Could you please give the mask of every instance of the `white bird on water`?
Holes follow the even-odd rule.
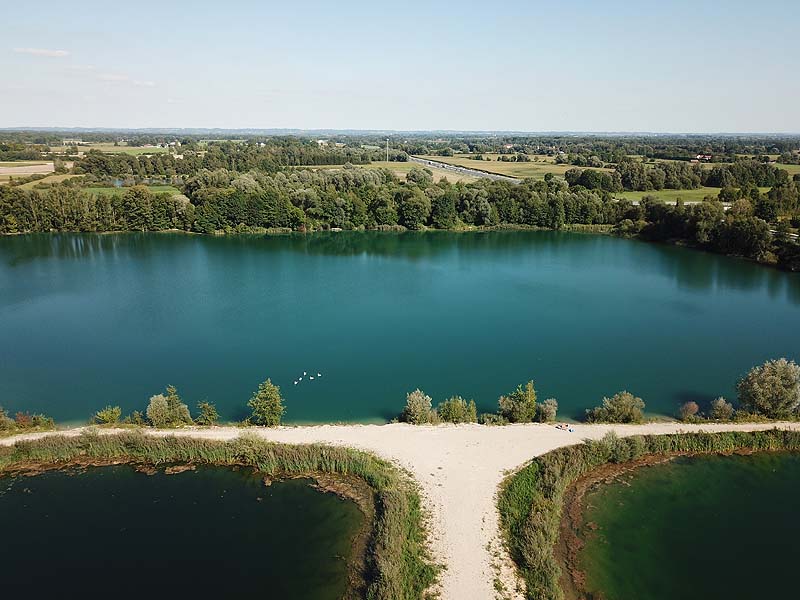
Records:
[[[318,372],[317,377],[321,377],[322,376],[321,373]]]
[[[304,370],[303,375],[303,376],[307,376],[305,375],[307,374]]]
[[[310,376],[309,378],[310,380],[314,380],[314,376]]]
[[[296,379],[294,382],[294,385],[297,385],[298,383],[298,382]]]

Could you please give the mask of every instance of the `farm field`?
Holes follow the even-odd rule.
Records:
[[[63,174],[53,174],[38,180],[29,182],[21,185],[19,189],[27,189],[25,190],[34,189],[39,184],[49,184],[58,183],[76,177],[82,177],[81,175]]]
[[[681,190],[666,189],[657,191],[629,191],[614,193],[615,198],[622,198],[630,200],[639,200],[643,197],[648,195],[653,196],[668,202],[674,202],[681,198],[685,202],[702,202],[706,196],[716,199],[720,193],[720,188],[710,187],[702,187],[697,189]],[[763,193],[768,192],[770,188],[762,188],[758,189]]]
[[[111,196],[110,195],[123,193],[127,188],[119,187],[88,187],[84,188],[87,192],[94,194]],[[181,192],[179,189],[173,186],[157,185],[145,186],[153,193],[163,193],[165,192],[173,194],[180,194]]]
[[[86,153],[90,150],[99,150],[106,153],[124,153],[134,155],[144,155],[167,152],[167,149],[162,147],[134,146],[128,146],[124,145],[116,146],[112,143],[96,143],[92,144],[78,146],[79,150]],[[68,147],[62,146],[51,146],[51,151],[55,153],[64,153]]]
[[[20,161],[0,161],[0,168],[5,167],[13,167],[34,166],[45,165],[50,163],[46,161],[22,160]]]
[[[519,178],[526,178],[543,179],[547,173],[563,177],[568,169],[577,168],[573,165],[556,164],[551,157],[538,156],[540,162],[503,162],[495,160],[498,155],[488,153],[483,156],[492,159],[481,161],[468,158],[469,155],[457,155],[450,157],[423,155],[419,158],[447,163],[453,165],[473,169]]]
[[[409,171],[415,167],[421,168],[421,165],[412,162],[380,161],[375,161],[366,165],[356,165],[356,168],[375,169],[385,168],[391,170],[399,179],[404,179]],[[445,178],[451,183],[462,182],[467,183],[476,181],[477,177],[459,175],[459,174],[439,169],[426,167],[433,173],[434,182],[437,182]],[[341,165],[315,165],[301,168],[307,168],[317,170],[323,169],[327,170],[342,169]]]

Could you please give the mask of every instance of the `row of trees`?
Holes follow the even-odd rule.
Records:
[[[452,397],[442,402],[434,409],[431,397],[418,389],[407,394],[406,405],[400,416],[400,421],[413,424],[466,423],[498,424],[540,422],[553,422],[556,418],[559,403],[551,397],[538,404],[533,381],[529,381],[524,386],[520,385],[508,395],[502,395],[498,400],[498,411],[494,413],[484,413],[479,416],[474,400],[465,401],[460,395]]]
[[[577,168],[569,169],[565,174],[565,178],[571,187],[579,186],[595,190],[605,190],[610,192],[633,191],[656,191],[664,189],[696,189],[702,186],[722,188],[761,187],[770,187],[787,185],[792,179],[786,170],[757,160],[741,159],[729,164],[717,165],[710,169],[704,168],[701,164],[673,161],[666,161],[649,164],[627,157],[619,160],[613,172]]]
[[[181,158],[166,152],[136,155],[124,153],[105,153],[99,150],[91,150],[75,161],[74,173],[79,174],[90,174],[99,179],[131,177],[137,179],[157,177],[168,178],[192,176],[202,169],[226,169],[237,172],[247,172],[253,170],[272,172],[288,167],[318,165],[366,164],[374,160],[386,160],[386,155],[383,149],[352,147],[338,147],[334,144],[321,146],[314,140],[293,139],[277,139],[259,143],[218,142],[204,146],[193,145],[181,147]],[[391,150],[388,158],[393,161],[406,161],[409,157],[404,151]]]
[[[187,404],[184,403],[174,386],[167,386],[165,393],[152,396],[144,413],[135,411],[123,419],[121,407],[117,406],[108,406],[95,413],[92,419],[93,424],[112,425],[123,424],[141,426],[149,425],[159,428],[172,428],[190,425],[211,426],[218,424],[219,415],[215,405],[206,401],[198,402],[197,407],[197,414],[193,417]],[[274,427],[280,424],[285,412],[285,408],[279,387],[268,379],[261,383],[248,402],[251,415],[241,424]]]
[[[706,417],[696,402],[687,402],[680,407],[679,416],[682,421],[695,422],[706,418],[716,421],[767,419],[800,419],[800,365],[781,357],[753,368],[737,383],[739,410],[734,409],[733,405],[721,396],[711,402]],[[431,398],[418,389],[407,395],[406,406],[400,417],[401,421],[416,424],[436,424],[441,422],[497,424],[543,422],[554,422],[557,416],[558,402],[552,398],[538,404],[533,380],[521,385],[512,392],[499,398],[497,413],[484,413],[478,417],[474,401],[465,402],[459,395],[447,400],[433,408]],[[585,420],[590,423],[641,423],[645,421],[645,401],[626,390],[609,397],[604,397],[600,406],[586,410]]]

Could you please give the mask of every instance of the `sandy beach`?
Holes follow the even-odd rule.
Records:
[[[749,431],[779,428],[800,429],[799,423],[739,424],[711,424],[655,423],[641,425],[572,425],[573,432],[560,430],[551,425],[530,424],[495,427],[476,425],[413,426],[404,424],[372,425],[326,425],[246,430],[271,441],[287,443],[323,443],[364,449],[390,460],[407,470],[420,485],[424,505],[428,514],[431,549],[435,560],[446,567],[439,581],[438,590],[444,600],[485,600],[498,597],[493,583],[498,576],[506,588],[505,598],[523,598],[517,591],[518,583],[513,564],[505,551],[500,538],[495,498],[498,487],[504,477],[534,457],[560,447],[580,443],[584,438],[598,439],[612,430],[621,436],[704,431]],[[163,431],[145,430],[154,435],[173,435],[226,440],[237,437],[244,430],[232,427],[218,427],[206,429],[193,428]],[[0,444],[8,445],[19,439],[42,437],[49,434],[30,434],[0,439]],[[77,434],[80,428],[60,433]]]

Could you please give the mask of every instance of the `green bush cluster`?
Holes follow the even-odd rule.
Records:
[[[564,597],[560,585],[561,569],[554,555],[554,549],[558,540],[565,493],[573,482],[596,467],[609,463],[624,463],[650,455],[667,455],[679,453],[729,453],[739,451],[800,451],[800,432],[776,430],[747,432],[701,433],[636,436],[621,438],[612,433],[599,440],[558,449],[538,457],[502,484],[498,502],[502,528],[509,550],[526,584],[526,597],[532,600],[559,600]]]
[[[467,401],[459,396],[454,396],[442,402],[434,409],[431,397],[419,389],[407,394],[406,406],[400,416],[401,421],[417,425],[426,424],[438,424],[443,422],[456,423],[472,423],[477,422],[477,410],[475,402],[471,400]]]
[[[502,425],[510,423],[539,422],[551,422],[556,420],[558,405],[556,399],[550,398],[541,403],[536,402],[537,397],[533,381],[529,381],[524,386],[520,385],[512,392],[498,399],[498,413],[484,413],[478,416],[474,400],[467,401],[460,396],[454,396],[442,402],[434,409],[431,397],[417,389],[407,395],[406,405],[400,416],[401,421],[414,424],[437,424],[442,422],[457,423],[479,423],[489,425]]]
[[[55,422],[51,417],[41,414],[31,414],[27,412],[17,412],[13,418],[0,405],[0,435],[25,432],[50,430],[55,428]]]
[[[642,423],[644,420],[644,414],[645,404],[643,400],[627,391],[622,391],[609,398],[604,397],[601,406],[586,410],[586,420],[590,423]]]
[[[166,394],[158,394],[151,397],[145,412],[134,411],[123,419],[121,407],[117,406],[107,406],[94,414],[91,423],[101,425],[116,425],[151,426],[159,428],[173,428],[188,425],[213,426],[219,422],[219,414],[214,404],[207,401],[197,403],[197,417],[193,418],[187,405],[182,400],[176,388],[170,385],[166,389]],[[279,425],[285,410],[279,388],[268,379],[259,386],[247,404],[251,411],[251,416],[245,420],[244,425],[253,425],[275,426]],[[3,426],[0,422],[0,432]]]
[[[228,442],[183,437],[152,437],[138,430],[111,435],[87,432],[71,437],[55,435],[32,441],[20,441],[12,446],[0,447],[0,474],[22,466],[39,465],[46,467],[68,464],[79,459],[83,462],[121,460],[156,466],[177,463],[247,466],[274,477],[325,474],[356,476],[366,482],[372,490],[375,508],[375,518],[369,535],[366,586],[362,596],[374,600],[417,600],[425,597],[439,570],[431,561],[427,548],[418,492],[412,482],[391,464],[366,452],[345,448],[320,445],[294,445],[271,443],[250,433]]]

